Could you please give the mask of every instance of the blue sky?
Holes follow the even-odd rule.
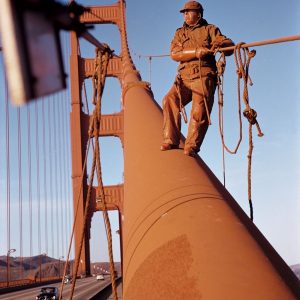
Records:
[[[299,67],[298,55],[300,48],[300,41],[259,47],[255,47],[257,53],[250,66],[250,74],[254,85],[249,88],[250,104],[257,111],[264,138],[258,138],[254,127],[254,147],[252,169],[252,197],[254,208],[254,222],[278,252],[289,265],[300,263],[300,225],[298,218],[300,211],[300,160],[298,154],[300,147],[300,133],[298,116],[300,111]],[[134,63],[145,81],[150,81],[155,99],[160,106],[163,97],[171,86],[175,77],[177,64],[168,57],[151,59],[151,79],[149,60],[143,56],[167,54],[171,40],[176,29],[182,25],[183,19],[179,11],[183,6],[185,1],[166,0],[162,1],[155,0],[149,1],[127,0],[127,30],[129,46]],[[235,43],[259,41],[298,34],[300,15],[300,3],[296,0],[290,0],[287,6],[278,1],[267,0],[263,1],[255,0],[249,2],[233,0],[221,1],[201,1],[204,8],[204,18],[210,23],[217,25],[225,35],[233,39]],[[248,213],[247,179],[248,125],[243,119],[243,140],[237,156],[226,154],[226,187],[243,209]],[[227,59],[227,66],[225,74],[224,101],[225,136],[227,144],[233,149],[238,138],[237,99],[237,81],[233,55]],[[201,150],[201,157],[221,181],[223,180],[222,155],[221,141],[218,126],[218,106],[216,96],[212,116],[212,122]],[[117,139],[105,138],[101,141],[103,172],[103,180],[105,185],[121,183],[123,179],[123,162],[121,146]],[[102,219],[97,212],[92,224],[91,257],[93,261],[107,260],[107,256]],[[121,89],[116,79],[109,78],[104,95],[103,113],[119,112],[120,108]],[[91,32],[101,41],[107,43],[118,54],[120,50],[119,32],[115,25],[97,25]],[[86,42],[81,41],[82,57],[94,57],[94,48]],[[116,1],[78,1],[86,5],[109,5]],[[118,238],[114,233],[115,257],[119,261]],[[118,228],[117,214],[112,214],[113,233]],[[87,82],[89,96],[91,84]],[[182,133],[186,135],[186,125]]]
[[[300,140],[298,115],[300,110],[299,100],[300,96],[298,80],[300,42],[287,43],[256,47],[257,53],[250,66],[250,74],[254,84],[249,90],[251,106],[258,112],[258,119],[265,136],[259,139],[254,128],[254,146],[252,176],[252,194],[254,209],[254,222],[288,264],[300,263],[300,225],[298,219],[300,211],[300,177],[298,152],[300,148]],[[234,0],[222,1],[203,1],[204,17],[210,23],[217,25],[225,35],[233,39],[236,43],[259,41],[298,34],[300,15],[300,3],[294,0],[285,5],[278,1],[267,0],[263,1],[256,0],[248,2]],[[126,4],[127,30],[130,51],[135,65],[141,73],[143,80],[150,81],[150,70],[149,59],[142,56],[168,54],[171,39],[176,29],[182,25],[183,19],[179,12],[185,1],[161,0],[146,1],[128,0]],[[226,155],[226,187],[244,210],[248,213],[247,179],[248,125],[243,119],[243,141],[237,155]],[[237,81],[233,55],[227,59],[227,67],[225,75],[224,101],[225,135],[227,144],[233,149],[238,138],[237,101]],[[218,106],[216,98],[212,116],[212,123],[201,150],[201,156],[221,181],[223,180],[222,153],[218,123]],[[151,62],[151,85],[156,100],[160,105],[163,97],[171,86],[175,76],[177,63],[167,58],[153,58]],[[102,25],[95,28],[94,33],[102,41],[107,42],[118,54],[120,47],[117,29],[112,25]],[[115,1],[98,1],[88,2],[82,1],[82,3],[111,4]],[[182,131],[186,135],[186,126]]]

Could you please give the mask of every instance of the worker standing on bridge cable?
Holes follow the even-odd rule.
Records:
[[[178,74],[173,85],[163,100],[163,113],[164,117],[163,130],[163,143],[161,147],[162,151],[178,148],[180,140],[181,122],[181,112],[186,122],[184,106],[192,100],[192,106],[188,132],[184,148],[184,154],[194,156],[199,151],[210,122],[210,115],[213,105],[215,92],[217,81],[217,70],[214,52],[221,47],[234,46],[232,40],[223,35],[218,27],[208,23],[203,17],[203,7],[198,1],[188,1],[180,11],[184,16],[184,23],[182,27],[177,29],[174,37],[171,43],[170,54],[172,59],[179,62],[178,70]],[[228,52],[225,55],[233,54]]]

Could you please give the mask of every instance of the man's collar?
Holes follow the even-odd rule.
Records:
[[[202,25],[206,25],[208,24],[206,20],[203,18],[202,18],[194,25],[192,26],[188,25],[185,21],[183,25],[183,26],[187,28],[193,29],[199,27],[204,26]]]

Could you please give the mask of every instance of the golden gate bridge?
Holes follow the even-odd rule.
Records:
[[[42,273],[41,264],[48,256],[55,257],[59,271],[58,278],[73,272],[73,289],[78,275],[91,275],[90,262],[90,232],[93,215],[98,211],[115,210],[119,217],[119,235],[120,239],[123,299],[199,299],[206,294],[209,299],[220,299],[225,295],[232,299],[253,299],[258,292],[265,299],[297,299],[300,294],[299,281],[290,269],[233,198],[200,158],[183,158],[177,150],[167,154],[158,151],[161,135],[161,110],[154,100],[150,85],[142,80],[132,61],[128,46],[125,19],[125,1],[121,0],[113,5],[101,6],[92,6],[79,17],[82,24],[114,24],[120,29],[121,53],[112,55],[107,62],[105,77],[112,77],[119,81],[122,93],[121,111],[110,114],[102,114],[97,128],[91,126],[95,121],[87,100],[85,81],[91,78],[98,82],[100,95],[105,81],[99,84],[101,73],[96,76],[95,66],[97,58],[81,57],[78,36],[74,31],[70,35],[70,48],[65,46],[65,55],[70,57],[70,77],[68,90],[13,109],[10,104],[7,84],[3,73],[1,79],[5,88],[5,98],[2,102],[4,126],[2,132],[5,157],[2,175],[6,180],[6,187],[1,194],[6,200],[6,225],[7,269],[10,265],[10,255],[18,250],[19,257],[38,255],[36,273],[27,274],[20,268],[20,280],[14,280],[14,275],[7,270],[3,286],[12,287],[18,285],[55,280]],[[91,177],[93,165],[91,161],[99,137],[117,136],[124,153],[124,183],[107,186],[102,186],[101,176],[94,181]],[[110,270],[114,298],[117,299],[115,282],[114,263],[111,256]],[[74,233],[74,247],[75,261],[70,264],[70,232]],[[219,280],[214,276],[216,267],[227,270]],[[18,247],[11,244],[11,235],[18,235]],[[89,40],[101,50],[102,44],[90,36]],[[107,236],[112,236],[109,220],[106,226]],[[64,261],[64,272],[61,272],[60,262]],[[102,168],[98,164],[96,170],[98,176]],[[180,284],[176,274],[181,274]],[[158,274],[158,281],[152,279]],[[68,297],[73,298],[73,290]]]

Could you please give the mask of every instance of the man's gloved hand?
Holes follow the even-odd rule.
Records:
[[[222,46],[224,41],[225,41],[225,38],[220,36],[218,36],[212,43],[212,45],[211,50],[214,51]]]
[[[223,36],[219,36],[212,42],[211,51],[216,52],[219,48],[226,47],[234,46],[234,44],[232,40]],[[227,56],[232,54],[233,53],[233,49],[232,51],[226,51],[225,54]]]
[[[213,52],[206,48],[200,47],[198,48],[186,48],[180,51],[172,51],[171,54],[171,58],[176,61],[184,62],[192,60],[196,58],[201,59],[201,58],[209,53],[213,53]]]
[[[212,52],[211,51],[211,50],[208,49],[203,47],[199,47],[201,48],[196,48],[195,53],[196,58],[200,58],[200,59],[206,55]]]

